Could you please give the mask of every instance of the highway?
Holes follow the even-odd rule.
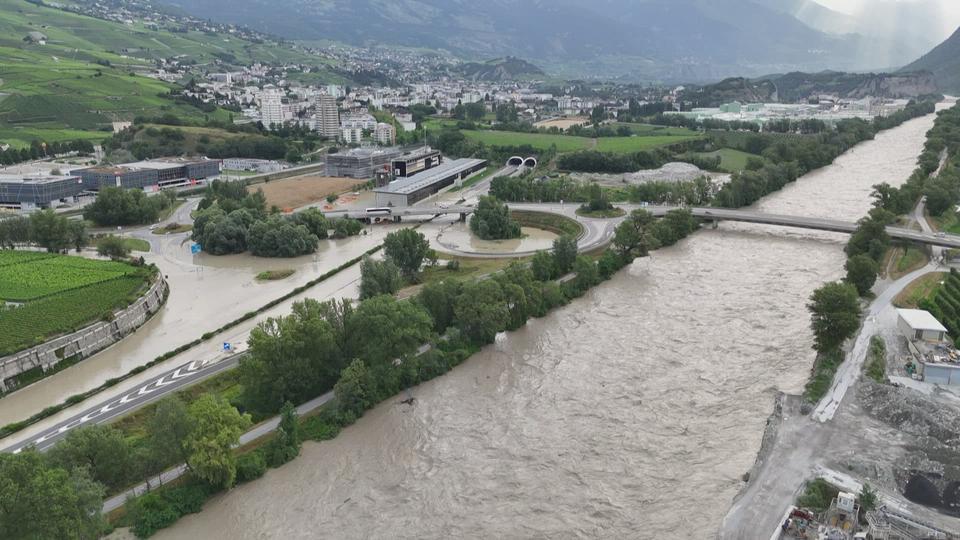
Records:
[[[104,423],[128,413],[184,387],[201,381],[238,365],[240,359],[245,353],[240,352],[230,355],[223,355],[205,360],[196,360],[173,369],[119,396],[115,396],[85,410],[41,433],[4,449],[5,452],[17,453],[29,445],[33,445],[40,451],[46,450],[65,437],[70,430],[83,426]]]

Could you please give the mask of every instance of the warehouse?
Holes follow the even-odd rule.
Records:
[[[84,189],[81,178],[77,176],[50,176],[34,177],[0,176],[0,208],[16,210],[27,212],[39,209],[54,208],[75,202],[77,198]]]
[[[393,160],[392,165],[393,176],[397,178],[404,177],[409,177],[437,166],[442,163],[442,157],[440,152],[428,146],[411,151]]]
[[[410,206],[434,194],[458,181],[466,178],[486,167],[488,161],[479,159],[457,159],[443,164],[411,177],[399,178],[387,185],[375,189],[377,206],[382,207],[403,207]]]
[[[144,161],[113,166],[104,166],[75,170],[70,173],[82,177],[84,189],[96,191],[102,188],[115,186],[130,189],[142,189],[146,191],[156,191],[166,188],[198,184],[209,178],[220,176],[220,162],[206,159],[193,160],[178,158],[167,158]]]

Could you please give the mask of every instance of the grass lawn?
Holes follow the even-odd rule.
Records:
[[[272,270],[261,272],[256,275],[256,279],[262,281],[270,281],[281,280],[291,276],[296,272],[292,269],[281,269],[279,270]]]
[[[137,238],[124,238],[123,241],[124,246],[132,251],[137,252],[150,252],[151,248],[150,243],[145,240]]]
[[[611,125],[616,128],[623,126],[629,127],[633,133],[639,136],[657,135],[678,136],[696,136],[701,135],[697,131],[681,127],[662,126],[658,125],[637,123],[620,122]]]
[[[487,145],[504,146],[521,146],[528,145],[539,150],[548,150],[552,146],[556,146],[558,152],[569,152],[586,149],[592,144],[589,138],[559,135],[485,130],[481,131],[465,130],[461,132],[469,139],[482,142]]]
[[[944,272],[936,272],[922,276],[910,284],[894,299],[893,303],[896,307],[913,309],[917,308],[921,301],[928,298],[932,298],[948,274]]]
[[[698,137],[687,135],[650,135],[648,136],[620,137],[606,137],[598,138],[596,149],[603,152],[620,153],[630,153],[687,141]]]
[[[605,219],[621,217],[627,212],[621,208],[615,208],[617,207],[607,210],[593,211],[585,210],[581,208],[576,210],[576,214],[580,216],[594,218],[603,218]]]
[[[461,186],[452,188],[451,191],[459,191],[473,186],[487,178],[494,173],[498,171],[501,167],[493,166],[489,166],[480,173],[466,180]]]
[[[724,148],[719,150],[711,152],[693,154],[700,157],[714,157],[719,155],[721,159],[720,167],[728,172],[734,173],[746,169],[748,159],[753,158],[760,158],[760,156],[741,151],[734,149]]]
[[[567,235],[575,237],[579,237],[583,232],[582,226],[575,220],[555,214],[542,212],[522,211],[512,211],[511,216],[523,227],[530,227],[542,229],[560,235]]]
[[[928,261],[928,257],[924,251],[914,246],[907,246],[905,247],[893,247],[889,252],[885,260],[884,268],[891,279],[897,279],[913,271],[923,267]]]
[[[928,211],[926,216],[933,229],[939,231],[960,235],[960,216],[958,216],[956,212],[947,210],[942,216],[931,216]]]

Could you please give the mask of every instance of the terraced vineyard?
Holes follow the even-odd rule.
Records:
[[[36,252],[0,251],[0,300],[24,304],[0,310],[0,357],[40,343],[52,337],[77,330],[98,320],[111,318],[114,311],[132,303],[148,282],[152,271],[123,263],[101,261]]]

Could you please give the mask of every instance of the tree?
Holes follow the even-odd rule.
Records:
[[[862,487],[858,497],[860,505],[863,511],[868,512],[875,510],[878,500],[878,494],[869,484],[865,482]]]
[[[407,279],[414,280],[418,274],[429,249],[429,243],[424,235],[412,229],[402,229],[402,230],[388,234],[384,241],[384,251],[387,258],[393,261]]]
[[[161,466],[176,462],[187,462],[188,454],[183,444],[193,429],[192,421],[188,413],[186,405],[176,394],[159,402],[155,411],[147,425],[148,440],[147,444],[151,454],[150,459]]]
[[[844,341],[853,335],[859,327],[860,308],[858,299],[857,290],[853,285],[841,282],[832,282],[824,285],[815,291],[808,306],[812,316],[811,323],[815,338],[815,349],[822,353],[836,349],[842,345]]]
[[[281,410],[281,418],[276,437],[271,441],[267,450],[269,464],[275,467],[291,461],[299,455],[301,444],[298,415],[296,410],[292,403],[287,401]]]
[[[442,335],[453,322],[455,302],[461,291],[461,283],[456,280],[444,280],[444,281],[428,283],[416,297],[416,301],[428,311],[434,323],[434,330]]]
[[[122,238],[112,235],[108,235],[97,240],[97,251],[100,256],[108,257],[115,260],[126,258],[130,254],[130,250],[125,243]]]
[[[361,358],[372,369],[406,357],[416,352],[418,348],[429,341],[433,327],[433,321],[425,309],[419,303],[399,301],[393,297],[384,295],[365,300],[354,310],[347,322],[347,348],[350,357]]]
[[[851,257],[862,254],[866,254],[878,262],[882,259],[890,243],[890,239],[885,228],[887,224],[876,216],[869,216],[859,220],[857,230],[852,234],[845,249],[848,256]]]
[[[646,256],[649,251],[659,247],[659,241],[653,233],[652,228],[655,218],[649,211],[639,209],[633,211],[627,219],[616,228],[613,244],[620,253],[631,260],[636,256]]]
[[[343,356],[336,332],[327,318],[328,306],[311,298],[294,304],[291,315],[280,318],[270,318],[257,325],[251,332],[249,340],[250,354],[241,360],[239,368],[240,378],[243,387],[242,402],[251,410],[266,412],[275,412],[287,401],[304,402],[328,390],[333,384],[343,366]]]
[[[576,275],[572,283],[573,288],[580,293],[585,292],[600,282],[600,277],[597,265],[593,260],[585,256],[577,256],[573,269]]]
[[[470,227],[472,232],[481,238],[487,240],[499,240],[517,238],[521,237],[521,226],[511,217],[509,208],[494,197],[486,196],[481,196],[475,211],[470,221]]]
[[[213,486],[227,488],[234,483],[236,475],[236,457],[231,449],[239,443],[239,437],[251,424],[249,415],[242,415],[231,405],[220,397],[207,393],[192,403],[188,410],[193,423],[193,429],[184,442],[184,446],[188,453],[187,463],[194,475]]]
[[[552,280],[555,276],[555,269],[554,258],[549,252],[543,251],[538,251],[534,256],[531,262],[531,267],[534,277],[539,281],[544,282]]]
[[[333,221],[334,239],[341,239],[358,235],[363,229],[362,223],[356,220],[345,218],[341,218]]]
[[[104,492],[103,486],[92,480],[86,468],[68,470],[48,465],[43,456],[34,450],[28,449],[17,454],[0,453],[0,538],[15,540],[27,540],[51,538],[84,540],[99,537],[105,526],[101,514]]]
[[[36,244],[47,249],[50,252],[61,252],[69,246],[71,242],[68,225],[68,218],[57,214],[52,210],[46,209],[41,211],[32,213],[30,217],[31,231],[30,235]]]
[[[361,268],[360,299],[363,300],[381,295],[394,295],[404,285],[399,270],[392,260],[375,260],[367,256],[362,259]]]
[[[463,334],[477,344],[483,344],[492,343],[497,333],[504,329],[510,316],[503,291],[499,283],[492,280],[485,280],[465,284],[454,308],[455,318]]]
[[[364,411],[372,405],[374,399],[373,384],[369,371],[363,361],[359,359],[355,359],[345,368],[335,386],[334,391],[340,411],[358,417],[362,415]]]
[[[295,257],[315,252],[319,244],[319,239],[306,226],[295,224],[289,220],[278,216],[274,216],[265,220],[253,222],[246,235],[246,243],[253,255],[264,257]]]
[[[331,228],[330,222],[322,212],[315,208],[311,208],[293,215],[293,221],[297,224],[305,226],[313,234],[322,240],[328,238],[330,228]]]
[[[553,247],[554,275],[558,277],[569,273],[572,269],[578,253],[576,241],[572,236],[564,235],[554,240]]]
[[[866,254],[861,254],[848,259],[845,265],[846,273],[845,281],[855,286],[860,296],[866,296],[869,292],[875,283],[878,275],[879,267],[876,261]]]
[[[124,487],[131,479],[131,450],[126,440],[121,432],[108,425],[98,425],[73,430],[60,442],[49,450],[48,457],[52,465],[69,470],[86,467],[93,479],[112,489]]]
[[[71,245],[75,248],[76,252],[80,253],[87,244],[89,239],[87,232],[86,225],[83,221],[77,220],[71,220],[68,224],[67,230]]]

